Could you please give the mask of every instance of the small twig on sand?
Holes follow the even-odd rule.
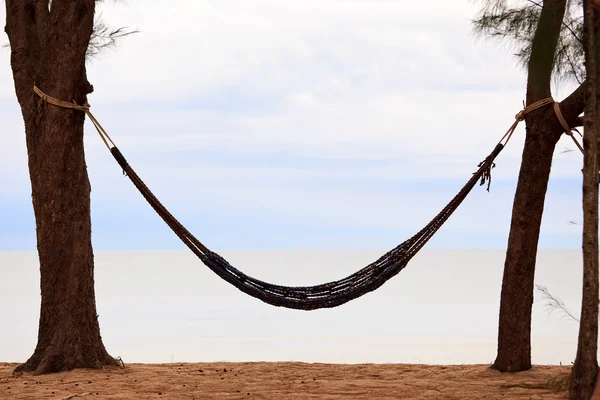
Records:
[[[86,393],[76,394],[67,396],[59,399],[57,400],[66,400],[71,399],[77,397],[81,397],[92,394],[90,393],[92,392],[88,392]]]

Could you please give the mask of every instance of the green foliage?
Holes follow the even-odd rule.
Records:
[[[480,0],[483,4],[482,10],[473,21],[475,33],[480,36],[500,40],[507,41],[514,46],[516,57],[523,66],[527,66],[530,57],[532,41],[534,36],[541,11],[543,0]],[[582,0],[568,0],[559,40],[554,59],[553,71],[555,79],[564,80],[575,80],[581,84],[585,78],[584,53],[582,37],[583,29]]]
[[[576,322],[579,322],[579,319],[572,314],[564,302],[558,297],[554,295],[544,286],[536,285],[537,290],[543,297],[546,301],[545,305],[549,315],[553,313],[553,312],[557,311],[563,315],[563,316]]]
[[[114,29],[110,28],[104,21],[100,12],[99,15],[95,17],[93,30],[86,54],[88,60],[104,53],[105,51],[114,49],[120,39],[133,34],[139,33],[139,31],[135,29],[131,29],[126,27],[122,27]],[[96,3],[105,3],[109,2],[116,3],[120,3],[124,1],[120,0],[96,0]],[[96,6],[96,10],[98,13],[98,6]]]
[[[93,32],[91,36],[86,55],[88,59],[99,55],[106,51],[116,47],[118,40],[123,39],[121,38],[140,32],[137,30],[124,27],[112,29],[105,24],[100,15],[100,16],[95,19],[94,23]]]

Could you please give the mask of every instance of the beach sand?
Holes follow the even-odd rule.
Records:
[[[570,372],[570,366],[536,366],[530,371],[511,374],[503,374],[489,369],[488,365],[441,366],[398,364],[317,364],[282,362],[224,363],[127,364],[125,369],[98,370],[82,370],[39,376],[28,374],[13,376],[12,371],[18,364],[0,363],[0,399],[68,399],[119,399],[332,399],[487,399],[567,399],[564,381]]]

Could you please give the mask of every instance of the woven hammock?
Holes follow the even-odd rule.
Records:
[[[86,113],[94,125],[103,141],[125,173],[152,207],[189,249],[206,265],[219,276],[242,291],[269,304],[288,308],[307,310],[335,307],[357,298],[378,288],[401,271],[414,256],[441,227],[459,206],[479,181],[481,185],[491,182],[491,170],[494,166],[493,162],[512,136],[519,122],[524,120],[529,113],[543,107],[552,104],[557,117],[565,130],[582,150],[562,114],[559,105],[550,97],[539,100],[527,106],[515,115],[515,121],[501,139],[499,143],[485,160],[478,165],[478,169],[458,193],[437,216],[432,219],[422,230],[372,263],[348,277],[327,283],[313,286],[285,286],[268,283],[249,276],[238,270],[217,254],[211,251],[189,232],[160,202],[131,167],[108,134],[90,111],[90,104],[79,105],[61,100],[48,95],[34,85],[33,90],[43,101],[58,107],[82,111]]]
[[[245,293],[272,305],[294,309],[309,310],[335,307],[357,298],[378,288],[401,271],[418,251],[422,248],[459,206],[477,183],[483,184],[491,179],[491,170],[494,160],[505,146],[498,144],[492,153],[480,164],[478,169],[459,192],[437,216],[415,235],[388,252],[374,262],[343,279],[312,286],[284,286],[265,282],[249,276],[234,267],[218,254],[209,250],[180,223],[163,205],[154,195],[132,168],[116,146],[111,148],[111,152],[125,173],[151,206],[182,241],[202,262],[223,279]]]

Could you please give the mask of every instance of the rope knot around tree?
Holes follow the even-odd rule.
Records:
[[[533,111],[538,109],[544,106],[549,104],[554,103],[554,99],[552,97],[548,97],[541,100],[537,101],[533,103],[528,106],[524,107],[524,109],[520,111],[516,114],[515,118],[517,121],[521,121],[525,120],[526,116]]]
[[[525,109],[524,109],[520,111],[515,115],[515,119],[518,121],[522,121],[525,120],[526,117],[528,113],[527,113]]]
[[[540,108],[553,103],[553,107],[556,117],[567,135],[571,137],[575,144],[583,155],[583,148],[573,134],[573,130],[579,132],[576,128],[571,128],[568,124],[561,111],[559,102],[555,102],[552,97],[547,97],[531,104],[520,111],[515,116],[515,121],[513,124],[501,139],[500,142],[505,145],[509,141],[520,122],[524,120],[528,114]]]
[[[55,98],[46,94],[42,91],[35,85],[33,87],[34,92],[44,101],[48,103],[59,107],[87,112],[90,110],[90,106],[87,102],[83,105],[79,105],[74,102],[71,103],[61,100]]]

